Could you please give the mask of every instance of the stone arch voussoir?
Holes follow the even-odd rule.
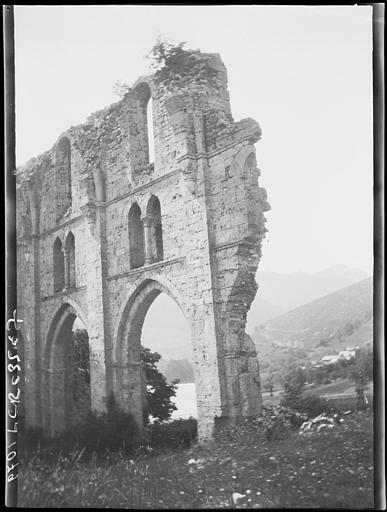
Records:
[[[116,362],[122,362],[123,358],[123,348],[122,343],[130,313],[135,308],[141,307],[141,302],[146,300],[146,296],[156,289],[160,293],[164,292],[175,301],[180,308],[184,316],[188,320],[191,329],[191,320],[186,300],[185,300],[181,291],[160,273],[147,272],[146,278],[142,275],[131,284],[127,293],[127,298],[124,302],[121,308],[118,316],[119,320],[117,331],[115,337],[115,342],[114,353]],[[145,311],[144,319],[146,314]]]

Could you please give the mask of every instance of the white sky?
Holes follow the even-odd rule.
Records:
[[[69,127],[85,121],[88,115],[116,101],[112,85],[120,79],[131,85],[140,75],[149,73],[149,61],[144,58],[156,41],[158,35],[178,42],[187,41],[187,47],[220,54],[228,70],[231,104],[235,121],[250,116],[259,122],[263,130],[263,138],[257,145],[257,159],[261,172],[260,184],[266,188],[273,211],[267,213],[267,239],[264,243],[260,269],[281,272],[314,272],[336,264],[345,264],[372,273],[373,168],[372,163],[372,7],[226,6],[94,6],[34,7],[15,6],[16,107],[17,165],[51,147],[59,135]]]

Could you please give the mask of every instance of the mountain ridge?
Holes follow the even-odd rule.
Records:
[[[327,355],[334,355],[349,347],[371,348],[373,340],[373,278],[369,277],[351,285],[298,307],[270,320],[266,323],[256,327],[252,338],[256,346],[263,380],[267,379],[269,375],[273,375],[277,383],[281,381],[281,377],[288,367],[294,365],[299,367],[314,363]]]
[[[289,274],[282,274],[277,272],[265,271],[258,271],[256,275],[256,279],[258,286],[257,294],[251,306],[248,316],[248,332],[253,332],[254,327],[278,315],[276,313],[281,307],[284,312],[292,310],[300,306],[339,290],[369,277],[366,273],[359,269],[355,269],[344,265],[336,265],[322,270],[313,274],[309,274],[301,272]],[[268,302],[271,307],[266,307]]]

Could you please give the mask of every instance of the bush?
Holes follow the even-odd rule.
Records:
[[[121,450],[127,453],[131,453],[141,444],[141,435],[138,427],[132,415],[117,408],[113,411],[98,415],[92,412],[85,418],[85,422],[74,431],[66,433],[64,437],[65,442],[72,438],[73,443],[89,451],[94,451],[98,452],[108,450],[116,451]]]
[[[29,451],[39,449],[44,441],[43,431],[39,428],[29,427],[22,431],[18,432],[18,452],[22,455]]]
[[[19,438],[19,451],[22,457],[29,458],[32,453],[40,453],[48,459],[57,457],[58,452],[64,454],[81,451],[87,457],[93,454],[104,454],[108,451],[117,452],[132,453],[140,446],[142,438],[141,433],[132,415],[119,409],[115,404],[114,398],[110,397],[108,401],[108,412],[100,414],[90,412],[84,417],[83,421],[70,430],[55,438],[45,437],[42,429],[27,429]]]
[[[219,72],[211,65],[211,57],[196,50],[184,49],[186,43],[182,42],[177,45],[167,41],[163,41],[159,39],[150,52],[147,57],[151,60],[152,66],[156,71],[154,77],[155,82],[158,84],[172,85],[177,83],[184,84],[188,82],[192,82],[200,84],[212,84],[216,85],[216,80]]]
[[[330,409],[327,400],[321,398],[316,395],[311,395],[300,397],[296,405],[296,410],[300,412],[304,413],[309,417],[314,417],[324,412],[328,412]]]
[[[192,417],[188,419],[181,419],[166,423],[156,421],[148,426],[148,442],[151,447],[164,449],[167,448],[175,448],[188,447],[197,439],[197,420]]]
[[[324,412],[328,412],[330,409],[327,400],[321,398],[312,394],[304,396],[301,385],[287,385],[285,388],[285,393],[280,403],[281,406],[296,412],[301,413],[309,417],[314,417]]]
[[[297,406],[302,396],[303,388],[303,384],[299,383],[289,384],[291,383],[284,383],[284,395],[280,401],[280,405],[285,408],[297,410]]]
[[[262,411],[262,416],[259,422],[267,440],[278,440],[285,439],[289,431],[300,427],[303,422],[307,420],[307,417],[303,414],[299,412],[280,405],[281,406],[263,406]]]

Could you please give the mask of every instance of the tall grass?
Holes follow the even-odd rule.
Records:
[[[177,449],[150,455],[140,450],[131,456],[119,450],[93,454],[88,459],[80,447],[66,454],[60,453],[48,460],[42,452],[22,462],[19,474],[19,507],[151,509],[166,508],[236,508],[231,495],[238,493],[243,496],[236,506],[246,508],[342,508],[357,509],[373,507],[373,462],[372,417],[368,411],[347,416],[345,422],[332,429],[304,436],[291,429],[283,439],[268,440],[256,422],[248,421],[236,426],[226,435],[225,431],[209,446],[192,445],[189,449]]]

